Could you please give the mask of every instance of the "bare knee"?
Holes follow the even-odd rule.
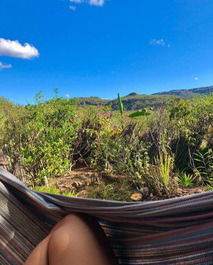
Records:
[[[62,227],[71,225],[75,223],[82,222],[82,221],[78,215],[76,214],[70,214],[66,216],[57,223],[52,229],[50,233],[52,234],[54,232],[60,228],[62,228]]]
[[[64,253],[62,252],[66,251],[67,246],[70,244],[70,236],[63,230],[65,229],[58,229],[51,233],[51,234],[48,247],[49,253],[55,253],[57,256],[57,253]]]
[[[72,213],[74,214],[70,214],[66,216],[61,220],[63,223],[64,224],[69,224],[75,222],[81,222],[82,220],[82,219],[78,214]]]
[[[73,244],[77,247],[78,244],[80,246],[82,243],[82,238],[86,234],[84,234],[87,229],[87,227],[81,217],[80,217],[76,214],[69,214],[60,221],[57,224],[53,229],[50,234],[49,249],[50,253],[51,252],[55,251],[59,253],[63,253],[68,248],[72,248]]]
[[[70,214],[65,217],[56,225],[55,230],[52,231],[49,243],[49,253],[54,253],[54,255],[61,255],[67,251],[74,256],[81,251],[86,255],[90,256],[91,253],[94,253],[94,256],[100,257],[102,255],[106,260],[110,260],[114,262],[105,264],[116,264],[114,255],[111,250],[105,239],[104,235],[100,236],[102,232],[99,227],[93,227],[94,223],[93,224],[93,219],[85,218],[80,215],[76,214]],[[99,231],[98,235],[93,231]]]

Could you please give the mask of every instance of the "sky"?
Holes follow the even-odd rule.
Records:
[[[115,98],[118,92],[123,96],[131,92],[142,94],[148,94],[175,89],[186,89],[213,85],[213,0],[35,0],[0,0],[0,95],[20,104],[35,103],[35,94],[42,90],[45,100],[54,96],[54,88],[58,88],[60,96],[67,97],[78,97],[97,96],[103,98]]]

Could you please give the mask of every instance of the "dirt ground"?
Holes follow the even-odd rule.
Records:
[[[101,172],[96,171],[85,168],[80,168],[70,171],[66,176],[59,178],[55,179],[51,179],[49,183],[50,185],[55,184],[62,194],[63,193],[73,191],[78,195],[76,196],[88,198],[89,196],[87,188],[104,182],[106,185],[117,182],[121,183],[125,178],[124,176],[106,175]],[[136,194],[135,199],[127,198],[128,201],[139,200],[157,200],[161,199],[146,191],[139,191],[135,188],[132,188],[132,194]],[[200,187],[193,187],[191,188],[179,188],[175,197],[179,197],[181,196],[194,194],[204,192],[204,188]]]

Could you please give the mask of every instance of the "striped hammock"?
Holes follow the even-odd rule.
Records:
[[[14,176],[4,169],[0,167],[0,265],[22,265],[33,249],[48,233],[53,225],[63,217],[69,213],[80,212],[94,216],[102,227],[107,237],[118,260],[120,265],[140,265],[144,264],[167,265],[179,264],[192,265],[213,264],[213,192],[209,192],[177,198],[165,200],[149,202],[121,202],[60,196],[36,192],[32,191]]]

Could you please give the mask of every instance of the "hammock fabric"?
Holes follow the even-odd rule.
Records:
[[[150,202],[121,202],[60,196],[36,192],[32,191],[14,176],[2,168],[0,168],[0,265],[21,265],[26,259],[33,249],[48,233],[53,225],[63,217],[69,213],[79,212],[88,214],[96,218],[96,219],[102,227],[120,264],[123,265],[141,265],[145,264],[166,265],[178,264],[193,265],[213,264],[213,192],[209,192],[172,199]]]

